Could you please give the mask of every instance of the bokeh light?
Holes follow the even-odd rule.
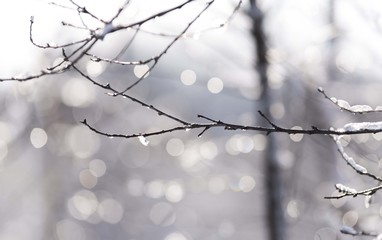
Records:
[[[287,205],[286,211],[288,215],[288,216],[294,219],[298,218],[300,214],[299,207],[296,200],[290,200]]]
[[[86,66],[86,70],[89,76],[93,77],[97,77],[104,72],[105,68],[104,64],[101,62],[97,62],[90,60],[89,60]]]
[[[283,103],[282,102],[279,102],[271,104],[270,108],[270,112],[273,118],[277,119],[281,119],[284,116],[285,112],[285,108]]]
[[[56,230],[57,238],[60,240],[73,240],[71,239],[85,240],[86,236],[85,231],[81,225],[69,219],[65,219],[58,222],[57,222],[56,226]]]
[[[163,196],[165,191],[165,187],[163,182],[160,180],[154,180],[150,182],[148,182],[145,186],[144,191],[146,195],[147,196],[151,198],[159,198]]]
[[[225,220],[221,222],[218,228],[218,232],[219,236],[225,239],[227,239],[232,238],[232,237],[235,233],[236,229],[234,224],[229,220]]]
[[[102,177],[106,172],[106,165],[104,161],[99,159],[95,159],[91,161],[90,161],[89,165],[89,169],[92,174],[97,177]]]
[[[218,153],[218,149],[215,143],[211,141],[209,141],[202,143],[200,146],[200,155],[204,158],[210,160],[214,159],[217,155]]]
[[[303,139],[304,135],[302,134],[290,134],[289,136],[291,140],[295,142],[299,142]],[[302,127],[298,126],[295,126],[290,129],[298,130],[302,130]]]
[[[182,233],[178,232],[174,232],[172,233],[171,233],[164,238],[164,240],[191,240],[185,237]]]
[[[65,142],[66,144],[74,155],[79,158],[86,158],[90,157],[97,152],[100,146],[100,142],[99,135],[96,134],[90,131],[89,130],[89,129],[82,125],[75,125],[70,128],[66,134],[65,138]]]
[[[188,86],[193,85],[196,81],[196,74],[193,70],[187,69],[183,71],[180,76],[180,79],[183,84]]]
[[[264,135],[260,134],[255,134],[253,137],[254,146],[254,150],[259,151],[263,151],[266,147],[267,143],[267,139]]]
[[[93,192],[86,190],[80,190],[72,197],[68,200],[67,207],[70,214],[75,218],[79,220],[86,220],[93,214],[97,211],[98,205],[98,200],[96,196]]]
[[[356,211],[352,210],[351,210],[347,212],[343,215],[343,225],[347,226],[352,227],[356,225],[358,221],[359,215]]]
[[[176,219],[176,215],[172,206],[172,205],[166,202],[160,202],[158,203],[157,203],[151,208],[149,216],[151,221],[156,225],[167,226],[173,225]]]
[[[220,78],[214,77],[209,80],[208,79],[207,87],[210,92],[214,94],[216,94],[220,93],[223,89],[224,85],[222,80]]]
[[[0,139],[0,171],[1,169],[3,159],[5,159],[6,155],[7,157],[8,151],[8,144],[4,141]]]
[[[208,182],[208,188],[209,192],[213,193],[214,194],[218,194],[226,190],[227,186],[227,183],[225,178],[221,176],[213,176],[215,177],[211,177]]]
[[[79,178],[80,182],[83,187],[90,189],[96,186],[96,185],[98,181],[97,177],[93,174],[93,172],[88,169],[87,169],[80,171]]]
[[[108,223],[112,224],[116,224],[120,222],[122,218],[124,213],[124,209],[121,203],[116,200],[112,198],[108,198],[101,201],[97,210],[99,215],[102,220]]]
[[[33,128],[30,135],[30,140],[32,144],[35,148],[41,148],[46,145],[46,144],[48,140],[48,136],[44,129],[38,128]]]
[[[61,91],[61,96],[62,102],[68,106],[73,107],[79,107],[83,108],[88,106],[93,103],[96,99],[96,93],[93,84],[86,80],[81,78],[72,78],[65,82],[65,83]]]
[[[174,156],[180,156],[184,151],[185,147],[183,141],[177,138],[173,138],[169,140],[166,145],[166,149],[169,155]]]
[[[240,178],[239,183],[238,185],[240,190],[244,192],[249,192],[253,190],[256,184],[256,183],[255,179],[251,176],[244,176]]]
[[[147,65],[138,65],[134,67],[134,73],[137,78],[142,78],[144,76],[145,78],[150,74],[146,72],[149,70],[149,66]]]
[[[165,196],[168,201],[173,202],[178,202],[182,200],[184,196],[184,189],[182,185],[177,182],[171,182],[167,184],[165,192]]]
[[[254,149],[255,145],[255,144],[252,138],[248,136],[239,134],[235,134],[227,141],[225,147],[227,152],[232,155],[237,155],[241,153],[248,153]]]
[[[140,179],[132,179],[127,181],[127,190],[130,195],[137,197],[142,196],[144,192],[144,186],[145,186],[144,182]]]
[[[11,131],[12,126],[11,125],[10,123],[0,121],[0,135],[2,140],[8,143],[12,140],[14,136],[12,136]]]

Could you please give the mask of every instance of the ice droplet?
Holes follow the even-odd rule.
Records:
[[[365,208],[369,208],[372,201],[372,196],[370,195],[368,196],[366,196],[365,199]]]
[[[138,137],[139,141],[143,144],[141,145],[148,146],[149,142],[144,136],[140,136]]]

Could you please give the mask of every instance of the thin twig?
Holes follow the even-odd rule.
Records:
[[[318,92],[320,92],[324,97],[324,98],[328,100],[337,106],[341,110],[346,111],[351,113],[356,114],[373,113],[382,112],[382,108],[381,106],[377,106],[374,110],[371,106],[365,105],[358,105],[350,106],[347,102],[343,100],[339,100],[333,97],[329,97],[321,87],[319,89],[318,87]]]
[[[122,91],[121,93],[124,93],[131,89],[138,84],[150,73],[152,69],[154,69],[157,64],[163,55],[165,55],[167,52],[180,38],[194,23],[197,19],[199,19],[202,14],[210,7],[215,0],[211,0],[213,1],[207,2],[206,7],[202,9],[203,10],[199,12],[192,21],[190,21],[180,34],[172,40],[168,46],[157,56],[153,58],[154,62],[152,66],[137,80],[132,84]]]
[[[381,185],[371,188],[359,191],[358,191],[354,193],[347,192],[339,195],[333,196],[327,196],[323,198],[325,199],[338,199],[349,196],[353,197],[357,197],[359,195],[369,196],[372,195],[379,190],[382,189],[382,185]]]

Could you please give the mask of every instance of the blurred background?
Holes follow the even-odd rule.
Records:
[[[338,232],[342,225],[373,232],[381,231],[381,198],[376,193],[371,204],[365,206],[365,197],[325,201],[324,196],[335,194],[334,184],[339,183],[358,189],[373,187],[376,183],[358,175],[342,160],[329,137],[276,134],[271,151],[276,155],[279,171],[273,174],[264,171],[270,138],[262,133],[211,129],[198,138],[200,131],[174,132],[147,138],[148,147],[136,139],[108,138],[94,133],[80,123],[84,118],[99,130],[110,133],[132,134],[174,127],[178,124],[124,98],[111,97],[74,71],[24,82],[0,82],[0,239],[27,240],[40,239],[93,239],[166,240],[267,239],[269,226],[267,219],[267,180],[277,178],[280,191],[279,202],[283,210],[280,222],[284,239],[355,239]],[[257,6],[263,11],[267,48],[269,91],[273,98],[269,106],[261,100],[262,88],[259,74],[256,70],[256,42],[252,34],[253,19],[249,15],[251,4],[245,0],[229,23],[219,28],[231,15],[238,3],[234,0],[215,2],[190,28],[187,35],[172,46],[146,78],[127,94],[190,122],[205,122],[198,114],[228,122],[246,125],[264,124],[256,111],[266,109],[277,124],[287,127],[309,128],[313,125],[321,128],[340,127],[349,122],[379,120],[379,114],[355,115],[340,111],[316,91],[322,86],[328,95],[347,100],[351,104],[367,104],[374,107],[381,103],[382,23],[382,5],[379,1],[303,0],[276,1],[268,0],[258,1]],[[32,74],[61,60],[61,50],[40,50],[29,42],[29,20],[34,15],[33,39],[40,44],[70,42],[85,36],[87,32],[60,25],[62,21],[81,24],[75,11],[37,0],[17,0],[0,2],[1,43],[0,48],[0,78]],[[203,7],[206,1],[196,1],[179,10],[145,24],[121,60],[128,61],[144,60],[161,53],[173,38],[162,34],[177,35]],[[142,75],[148,66],[121,66],[84,59],[77,64],[84,72],[101,83],[123,89]],[[377,175],[381,172],[381,134],[352,136],[346,139],[346,150],[361,164]],[[117,21],[132,22],[177,5],[183,1],[132,1]],[[134,30],[108,36],[91,51],[94,55],[112,59],[133,36]],[[77,3],[104,19],[111,18],[124,1],[83,1]],[[86,23],[92,27],[103,26],[85,17]],[[73,7],[69,1],[55,1],[59,4]]]

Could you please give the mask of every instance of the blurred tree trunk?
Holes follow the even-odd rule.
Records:
[[[281,240],[285,239],[285,223],[283,211],[283,206],[282,185],[280,169],[277,157],[277,136],[272,134],[268,136],[268,142],[267,147],[264,153],[265,169],[265,177],[266,181],[265,185],[266,189],[266,197],[265,201],[266,205],[267,222],[268,230],[268,239],[273,240]],[[251,10],[250,14],[253,21],[253,26],[252,33],[256,48],[256,57],[257,61],[256,65],[257,71],[260,77],[262,89],[262,96],[260,100],[263,107],[263,113],[272,120],[269,108],[272,102],[272,98],[268,84],[269,84],[267,75],[268,63],[266,56],[267,52],[266,40],[263,23],[264,19],[264,16],[262,12],[259,8],[256,0],[251,0]],[[267,124],[263,119],[263,125]]]
[[[337,32],[338,30],[337,25],[335,21],[335,1],[333,0],[329,0],[328,5],[328,22],[329,26],[331,29],[331,35],[328,43],[327,68],[327,75],[328,81],[331,81],[336,80],[337,75],[337,71],[335,59],[336,59]]]

